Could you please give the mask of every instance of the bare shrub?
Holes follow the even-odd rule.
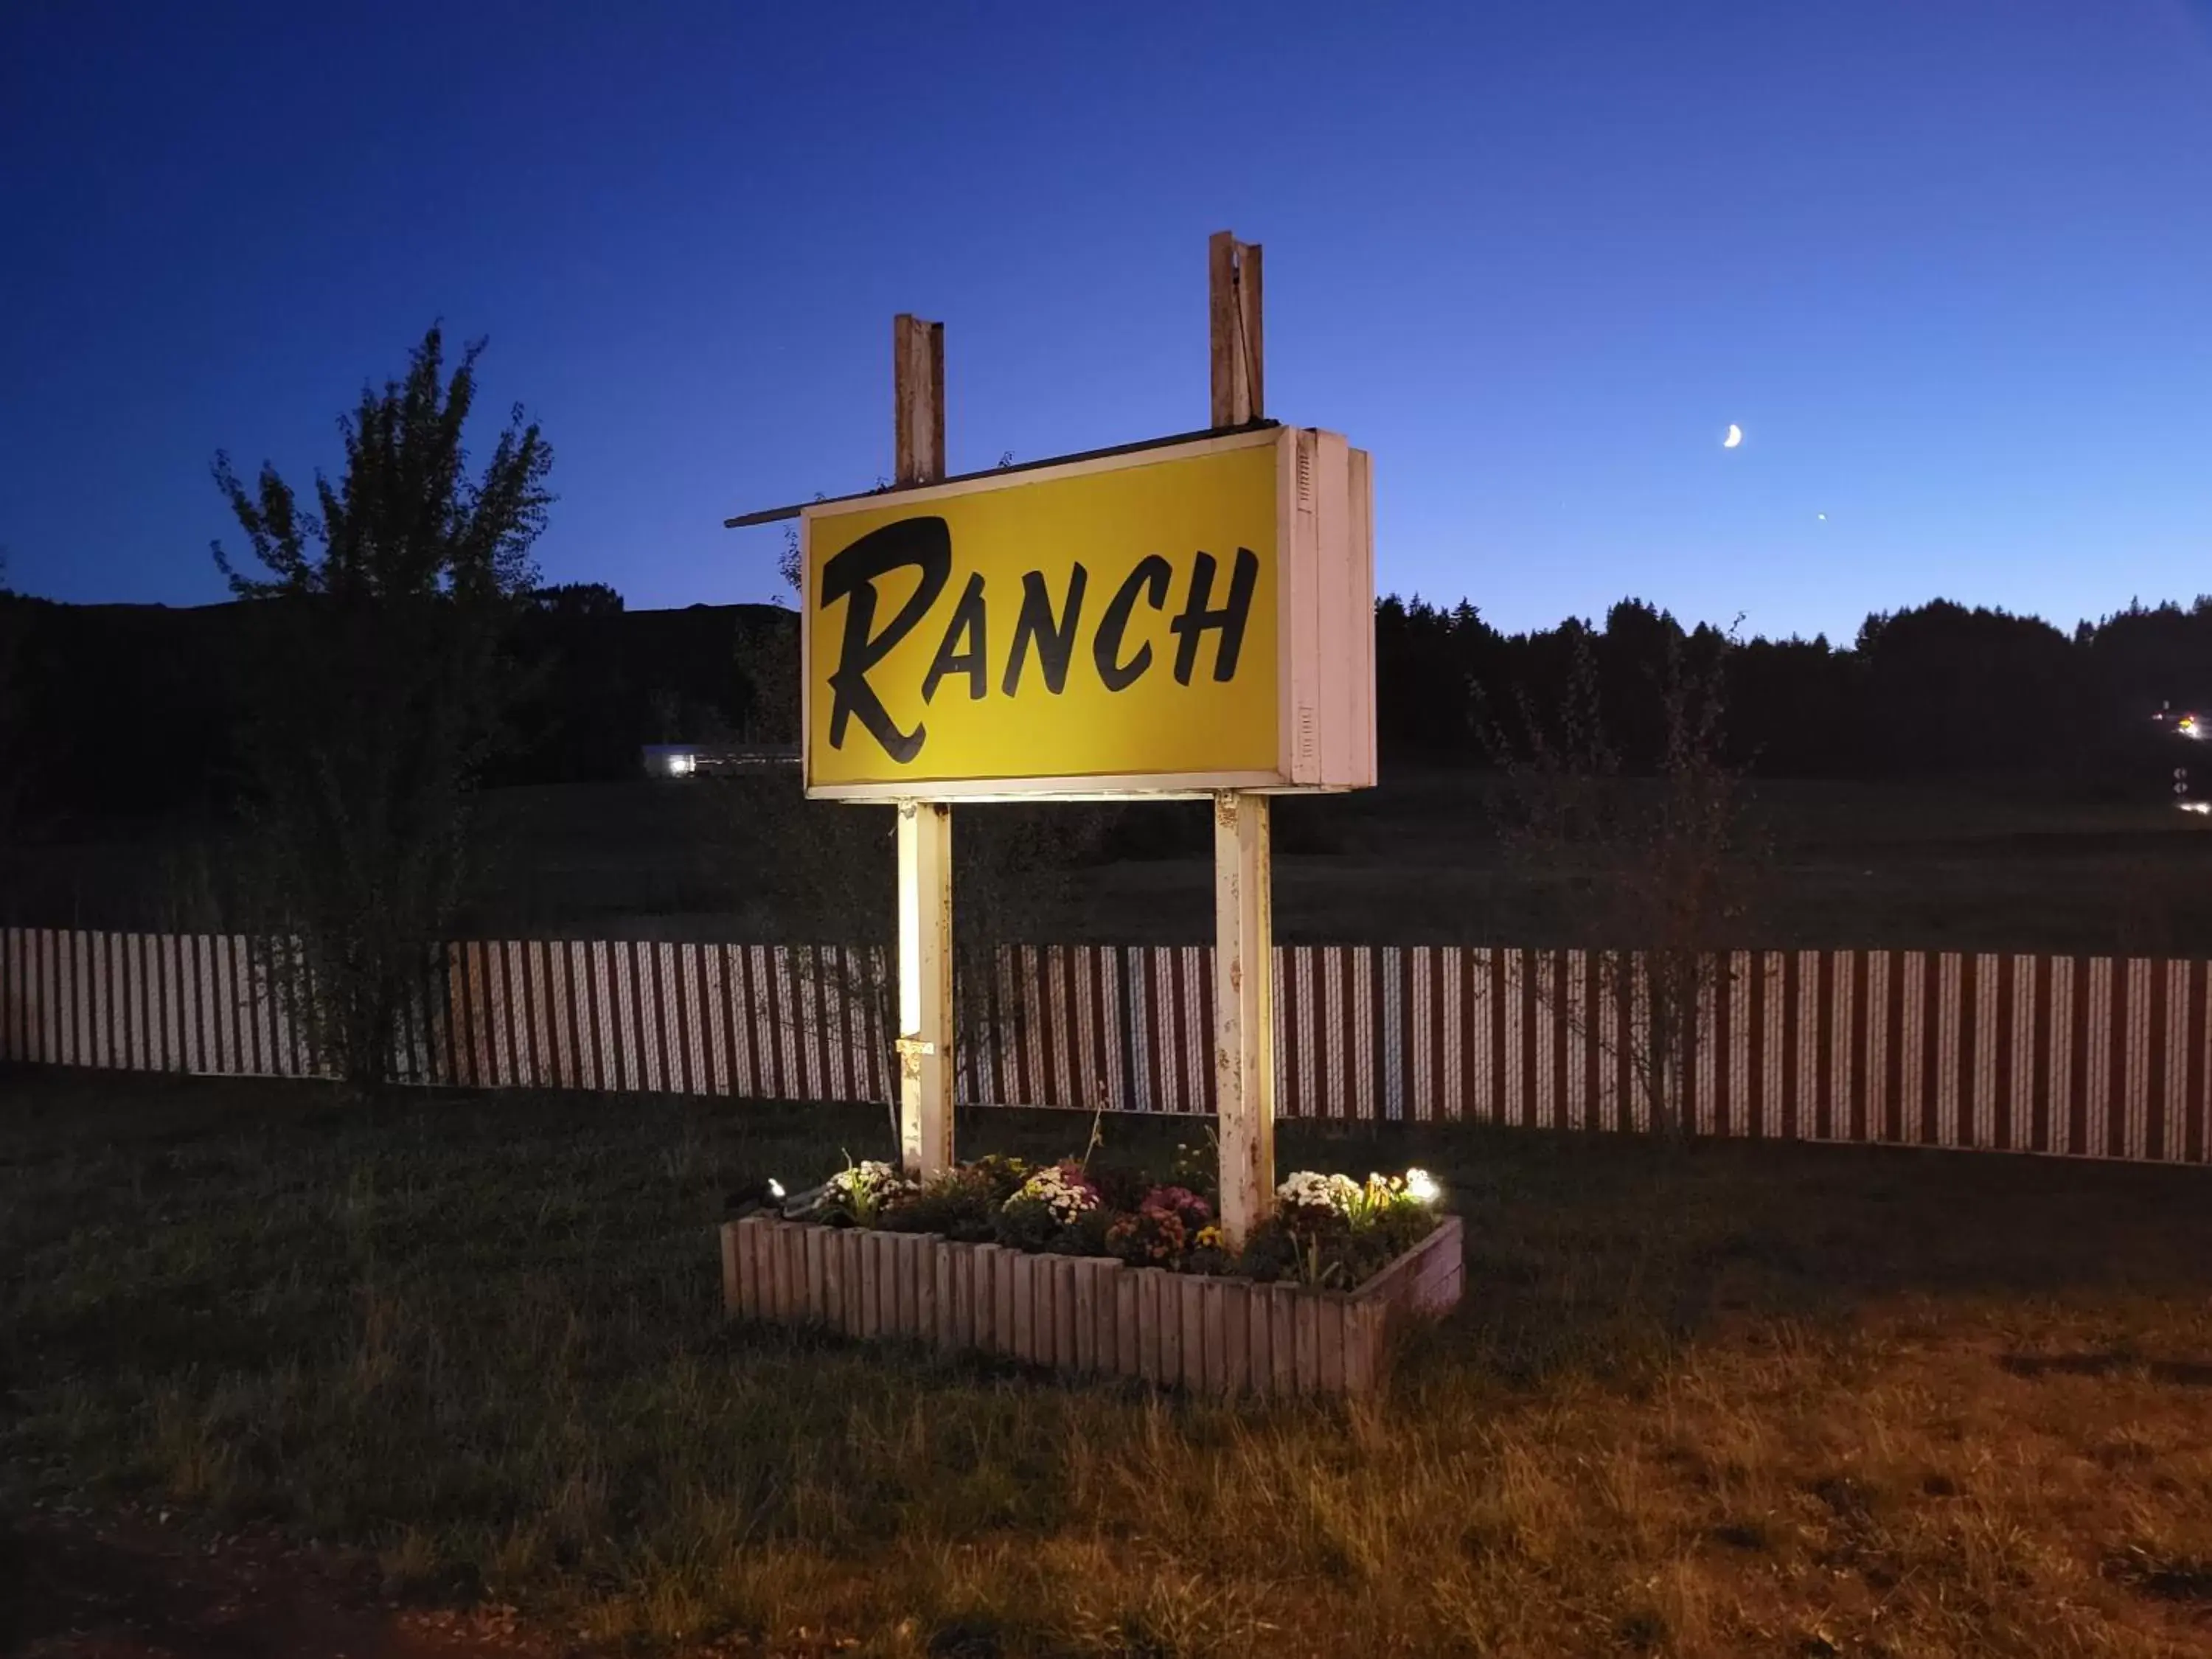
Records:
[[[728,800],[729,847],[747,932],[793,949],[798,971],[826,983],[835,1002],[866,1012],[884,1043],[883,1076],[897,1079],[897,1061],[896,810],[890,806],[808,800],[794,770],[765,769],[715,783]],[[1018,1034],[1030,1000],[1005,945],[1053,939],[1072,909],[1076,872],[1092,848],[1098,819],[1063,806],[998,804],[955,811],[953,852],[956,1017],[959,1064],[983,1059]],[[747,688],[756,741],[796,742],[799,735],[795,635],[755,626],[739,634],[737,668]],[[885,1102],[896,1135],[897,1099]]]
[[[1700,1054],[1713,1039],[1717,1007],[1731,981],[1730,952],[1741,944],[1765,855],[1743,772],[1725,753],[1726,672],[1735,638],[1706,628],[1687,635],[1671,625],[1650,690],[1659,740],[1650,775],[1631,776],[1609,732],[1589,632],[1574,635],[1565,690],[1556,710],[1540,711],[1525,694],[1517,700],[1514,731],[1487,719],[1484,733],[1504,776],[1496,798],[1501,838],[1511,860],[1558,885],[1570,935],[1597,952],[1597,999],[1572,998],[1547,975],[1530,988],[1583,1039],[1626,1059],[1646,1122],[1661,1133],[1682,1133]]]

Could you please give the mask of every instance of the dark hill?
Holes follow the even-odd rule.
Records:
[[[31,823],[219,809],[228,799],[236,769],[233,735],[248,714],[239,665],[251,659],[260,630],[282,624],[281,607],[235,602],[195,607],[129,605],[80,605],[6,597],[0,608],[14,641],[12,669],[2,686],[21,800]],[[774,606],[746,605],[629,611],[605,589],[579,603],[574,589],[553,589],[516,627],[515,657],[524,690],[514,712],[513,739],[497,769],[502,783],[621,777],[635,770],[642,742],[753,735],[763,714],[739,667],[740,641],[752,641],[748,659],[773,663],[787,651],[795,673],[795,617]]]

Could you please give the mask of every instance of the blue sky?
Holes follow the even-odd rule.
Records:
[[[2212,586],[2212,0],[1841,0],[1453,5],[854,7],[720,4],[147,7],[15,0],[0,18],[0,534],[18,587],[58,598],[200,603],[222,595],[205,547],[228,527],[206,467],[216,447],[304,475],[336,458],[332,419],[439,317],[456,336],[489,335],[487,404],[524,401],[556,445],[559,505],[539,554],[547,579],[609,580],[636,607],[770,597],[775,532],[721,531],[731,511],[867,485],[890,467],[889,318],[903,308],[946,322],[951,464],[957,470],[1190,428],[1206,418],[1205,238],[1224,227],[1267,246],[1269,413],[1345,431],[1376,456],[1380,580],[1526,629],[1635,595],[1756,632],[1850,634],[1864,613],[1942,596],[2075,618]]]

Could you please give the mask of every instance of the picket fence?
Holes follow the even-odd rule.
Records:
[[[2204,1163],[2212,1118],[2212,980],[2206,962],[1875,951],[1741,951],[1729,958],[1682,1114],[1698,1133],[2011,1150],[2164,1162]],[[451,945],[406,1022],[399,1069],[412,1081],[460,1086],[659,1091],[808,1100],[884,1100],[892,1085],[883,961],[872,949],[536,939]],[[1482,1122],[1610,1132],[1650,1127],[1632,1064],[1638,1012],[1615,959],[1595,952],[1426,946],[1296,945],[1276,950],[1278,1109],[1284,1117]],[[1212,1111],[1211,952],[1205,947],[1016,945],[964,985],[957,1090],[961,1101],[1184,1113]],[[310,1075],[313,1059],[241,937],[0,929],[0,1060],[216,1074]]]

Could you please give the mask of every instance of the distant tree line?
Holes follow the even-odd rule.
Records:
[[[1729,757],[1759,775],[1824,777],[2033,777],[2109,792],[2149,789],[2171,753],[2149,716],[2165,704],[2212,713],[2212,599],[2191,605],[2135,605],[2068,634],[2035,617],[1942,601],[1868,618],[1852,641],[1747,639],[1726,653]],[[198,608],[67,605],[0,594],[13,664],[7,695],[12,766],[27,833],[42,819],[227,811],[245,773],[240,740],[275,614],[241,603]],[[497,785],[635,777],[640,745],[658,741],[793,741],[796,616],[770,605],[629,611],[612,587],[590,584],[536,588],[514,608],[508,645],[519,677],[483,775]],[[1693,653],[1723,637],[1633,599],[1620,602],[1597,623],[1571,618],[1550,629],[1506,635],[1466,602],[1449,608],[1392,596],[1377,605],[1378,722],[1384,764],[1490,767],[1484,709],[1559,706],[1583,647],[1595,660],[1602,714],[1626,771],[1651,770],[1664,736],[1654,685],[1674,641]]]
[[[2029,776],[2118,787],[2159,777],[2158,762],[2172,752],[2151,717],[2163,708],[2212,711],[2212,597],[2189,606],[2136,605],[2068,634],[2036,617],[1943,601],[1869,617],[1848,647],[1818,639],[1741,640],[1723,654],[1729,758],[1763,775],[1809,777]],[[1665,733],[1656,684],[1671,648],[1717,651],[1724,636],[1708,626],[1685,631],[1670,615],[1636,599],[1615,604],[1599,627],[1572,618],[1549,630],[1509,635],[1490,627],[1469,603],[1448,609],[1391,596],[1377,610],[1378,724],[1384,759],[1487,765],[1483,710],[1525,701],[1553,708],[1565,696],[1579,652],[1594,659],[1605,725],[1627,771],[1649,772],[1657,764]]]
[[[73,605],[0,593],[0,641],[11,641],[15,665],[6,697],[28,830],[77,818],[226,812],[237,799],[248,763],[241,740],[258,685],[254,667],[283,624],[282,611],[241,603],[174,609],[145,605]],[[639,744],[664,740],[748,737],[762,731],[749,678],[736,664],[741,642],[784,641],[795,678],[795,617],[773,606],[697,606],[675,611],[627,611],[615,590],[596,584],[537,587],[513,608],[507,647],[516,673],[483,778],[494,784],[617,779],[637,775]]]

